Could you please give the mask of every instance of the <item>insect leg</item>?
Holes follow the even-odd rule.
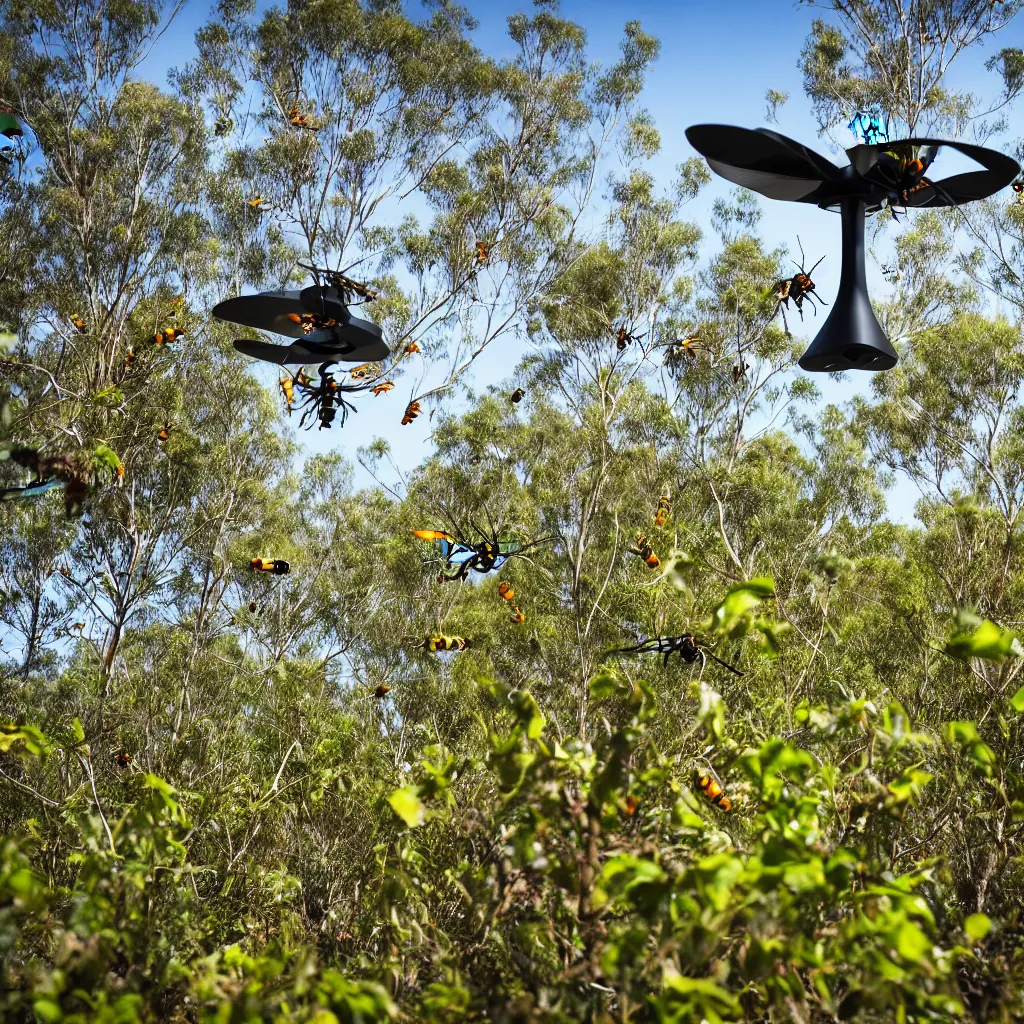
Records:
[[[738,676],[742,677],[744,673],[718,657],[710,651],[706,652],[701,650],[702,657],[710,657],[720,665]]]

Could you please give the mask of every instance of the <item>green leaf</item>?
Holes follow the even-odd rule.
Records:
[[[419,796],[419,788],[415,786],[408,786],[394,791],[388,797],[388,801],[392,809],[411,829],[424,824],[426,812],[425,806]]]
[[[973,632],[961,632],[954,635],[946,645],[946,653],[955,658],[962,660],[978,658],[999,662],[1010,656],[1020,657],[1024,655],[1024,649],[1014,634],[1004,630],[986,618]]]
[[[976,913],[967,917],[964,923],[964,931],[968,938],[975,942],[979,941],[987,935],[992,927],[992,921],[988,916],[982,913]]]
[[[624,688],[622,682],[612,671],[603,671],[591,679],[589,686],[589,692],[592,699],[599,700],[611,698],[621,694]]]
[[[48,998],[40,998],[35,1001],[33,1005],[33,1009],[39,1019],[46,1024],[56,1023],[62,1020],[64,1016],[59,1004]]]
[[[1024,687],[1021,687],[1013,696],[1010,700],[1010,703],[1014,710],[1020,713],[1024,714]]]
[[[923,930],[911,921],[905,919],[894,934],[894,945],[900,956],[906,960],[916,962],[922,962],[929,953],[933,944]]]
[[[535,699],[527,690],[514,690],[508,696],[515,709],[516,715],[528,738],[534,740],[539,739],[546,721]]]
[[[731,629],[765,598],[773,596],[775,592],[773,580],[769,577],[760,577],[730,587],[722,601],[712,613],[711,628],[717,632],[727,631]]]

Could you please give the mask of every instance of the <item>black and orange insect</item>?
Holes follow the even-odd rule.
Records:
[[[789,331],[785,313],[790,301],[793,300],[802,321],[803,317],[802,308],[804,301],[809,301],[816,315],[815,299],[823,305],[828,305],[817,295],[811,275],[816,268],[824,260],[824,256],[812,266],[809,271],[804,269],[805,256],[799,237],[798,238],[801,254],[801,263],[796,265],[799,272],[791,278],[777,281],[770,292],[777,300],[775,316],[781,311],[787,336]]]
[[[264,198],[261,194],[257,192],[247,201],[247,205],[255,210],[260,211],[265,206],[266,202]]]
[[[372,363],[366,363],[353,368],[348,371],[350,376],[355,380],[364,380],[369,378],[378,376],[379,372],[376,364]]]
[[[382,683],[375,688],[373,692],[373,696],[379,699],[384,697],[391,689],[390,685]]]
[[[419,401],[412,401],[407,407],[401,421],[401,425],[406,425],[411,424],[413,420],[421,414],[421,407]]]
[[[365,302],[370,302],[377,298],[379,293],[365,284],[355,280],[338,271],[299,262],[299,266],[310,271],[317,277],[322,274],[328,285],[335,288],[346,304],[352,304],[353,296],[359,297]]]
[[[693,632],[677,636],[657,636],[648,638],[633,646],[610,650],[606,654],[659,653],[663,655],[663,663],[667,666],[669,657],[673,654],[678,654],[685,663],[692,664],[699,659],[704,667],[708,657],[737,676],[744,676],[743,672],[719,658],[699,644]]]
[[[879,153],[876,164],[864,174],[865,179],[880,184],[889,190],[886,202],[894,219],[899,221],[894,208],[900,204],[905,210],[914,194],[930,188],[949,205],[956,205],[942,187],[925,176],[926,171],[937,155],[939,146],[915,146],[904,143],[897,143]]]
[[[407,645],[412,648],[421,648],[429,652],[434,653],[441,651],[461,651],[469,649],[472,645],[469,639],[459,636],[435,635],[419,640],[415,638],[407,638]]]
[[[168,327],[161,331],[157,331],[150,339],[155,346],[159,347],[167,343],[171,343],[183,337],[184,333],[182,329],[175,327]]]
[[[394,383],[390,380],[386,380],[381,382],[374,384],[370,389],[374,396],[379,396],[387,393],[394,389]]]
[[[625,797],[624,804],[624,810],[627,816],[634,816],[640,804],[640,798],[634,795],[630,794]]]
[[[525,391],[521,388],[517,388],[510,396],[510,400],[512,404],[518,404],[522,400],[525,395]]]
[[[505,581],[503,581],[498,584],[497,590],[500,597],[507,601],[512,601],[515,596],[515,592],[511,584]]]
[[[280,382],[290,414],[296,391],[302,396],[298,407],[302,412],[299,425],[302,429],[311,418],[323,429],[331,427],[340,411],[340,426],[344,426],[349,413],[357,410],[344,396],[366,390],[370,387],[369,383],[356,385],[340,384],[330,369],[332,362],[325,362],[319,366],[319,379],[315,381],[301,370],[292,378]]]
[[[665,365],[675,366],[684,360],[695,361],[698,355],[698,351],[706,348],[698,337],[687,337],[674,341],[668,345],[664,360]]]
[[[668,495],[664,494],[659,499],[654,521],[654,526],[660,528],[666,524],[671,508],[671,501]]]
[[[465,580],[471,570],[481,574],[500,569],[509,558],[523,555],[526,551],[550,541],[553,537],[544,537],[527,542],[502,538],[498,529],[490,524],[491,532],[487,533],[470,520],[470,525],[481,540],[475,543],[468,539],[472,535],[467,531],[460,531],[461,537],[443,531],[432,529],[410,531],[419,539],[432,542],[437,546],[443,571],[438,576],[438,582]]]
[[[749,368],[749,364],[741,361],[741,362],[734,364],[732,368],[732,376],[735,385],[745,376],[747,371]]]
[[[421,348],[418,344],[414,342],[410,342],[405,348],[404,352],[409,355],[419,353],[421,352]]]
[[[631,550],[641,558],[650,569],[657,569],[660,565],[660,560],[654,552],[652,547],[643,533],[639,532],[636,539],[636,548]]]
[[[319,130],[319,127],[311,123],[308,116],[299,109],[298,105],[293,105],[288,112],[288,117],[289,123],[293,126],[315,132]]]
[[[612,329],[616,337],[616,347],[618,351],[623,351],[631,342],[638,342],[646,336],[646,331],[642,334],[634,334],[626,329],[625,325],[621,325],[617,328]]]
[[[723,784],[714,771],[709,766],[705,771],[697,773],[697,781],[699,787],[710,802],[727,814],[733,809],[732,801],[725,796]]]
[[[513,608],[513,613],[511,617],[511,621],[516,624],[521,624],[525,622],[525,615],[516,604]]]
[[[76,314],[71,316],[69,318],[73,326],[81,333],[85,333],[87,330],[87,325],[83,318]]]
[[[170,426],[170,422],[166,422],[163,426],[158,435],[158,441],[164,442],[168,440]]]
[[[315,314],[309,313],[300,314],[296,313],[288,313],[287,318],[293,322],[302,326],[303,330],[306,334],[336,326],[337,322],[334,318],[326,317],[322,317]]]
[[[476,249],[476,262],[478,266],[485,264],[489,256],[489,248],[486,242],[482,241],[478,241],[475,243]]]
[[[124,368],[126,372],[130,370],[136,357],[135,349],[130,347],[126,354]]]
[[[118,767],[124,769],[129,767],[133,761],[132,755],[123,750],[122,750],[113,756]]]
[[[253,571],[271,573],[275,575],[281,575],[289,573],[290,569],[290,563],[282,559],[270,559],[257,557],[251,559],[251,567]]]
[[[1011,187],[1016,194],[1016,204],[1019,205],[1024,206],[1024,180],[1012,183]]]
[[[247,606],[250,613],[255,613],[257,610],[257,602],[254,600],[249,602]]]

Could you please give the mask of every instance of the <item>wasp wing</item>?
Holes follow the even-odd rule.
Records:
[[[0,490],[0,501],[17,500],[34,497],[53,489],[64,486],[64,482],[59,480],[51,480],[40,482],[35,482],[24,487],[11,487]]]
[[[446,540],[455,542],[453,537],[443,531],[433,530],[412,530],[411,533],[418,538],[426,541],[441,540]]]

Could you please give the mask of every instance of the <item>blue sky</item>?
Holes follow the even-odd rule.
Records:
[[[842,163],[846,161],[827,139],[818,139],[809,101],[804,97],[797,61],[813,19],[825,13],[787,0],[563,0],[561,13],[587,28],[589,57],[607,64],[615,61],[624,24],[633,18],[661,41],[661,52],[639,103],[649,110],[662,137],[662,152],[650,163],[657,180],[668,188],[677,165],[694,155],[682,132],[691,124],[712,121],[754,127],[766,125],[764,95],[768,87],[790,93],[789,101],[779,112],[776,128]],[[381,435],[391,443],[396,464],[408,471],[431,452],[427,416],[401,428],[395,400],[401,386],[383,400],[363,400],[343,430],[301,433],[300,440],[309,451],[341,449],[354,460],[356,448]],[[827,257],[814,275],[818,290],[830,305],[839,281],[839,216],[799,204],[764,201],[760,231],[768,247],[787,246],[796,255],[798,234],[811,263],[824,253]],[[209,14],[206,4],[190,0],[143,71],[163,84],[165,67],[182,64],[194,54],[192,36]],[[504,31],[508,14],[531,8],[531,4],[469,0],[467,5],[480,24],[474,38],[484,51],[500,59],[515,53]],[[999,86],[982,66],[994,48],[1020,42],[1022,33],[1015,25],[987,45],[958,57],[949,85],[992,96]],[[478,362],[477,384],[499,380],[510,372],[526,346],[502,342]],[[870,392],[870,375],[856,372],[840,383],[820,374],[817,381],[827,401],[843,403],[855,394]],[[711,235],[710,208],[715,198],[728,195],[731,186],[718,178],[685,213]],[[890,514],[904,521],[911,519],[916,491],[904,483],[890,493]],[[885,281],[869,259],[869,280],[874,295],[884,295]],[[811,315],[804,326],[808,342],[828,311],[816,319]],[[799,338],[799,321],[790,324]],[[368,482],[359,470],[357,483]]]

